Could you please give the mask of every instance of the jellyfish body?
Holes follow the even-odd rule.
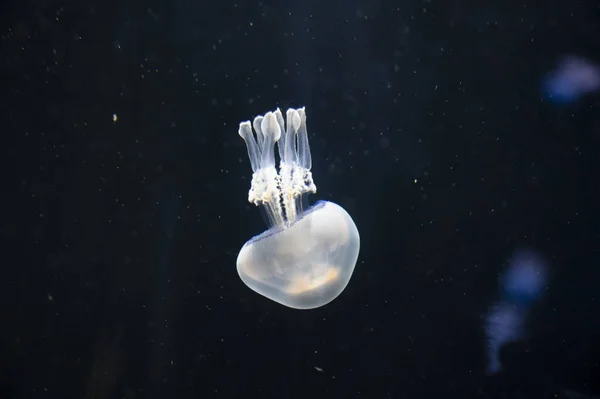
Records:
[[[547,98],[552,102],[556,104],[569,104],[574,102],[586,94],[591,93],[600,89],[600,67],[589,60],[585,58],[576,56],[567,56],[562,58],[557,67],[545,76],[542,80],[542,89]]]
[[[237,260],[237,270],[242,281],[252,290],[282,305],[297,309],[310,309],[320,307],[332,301],[345,289],[353,273],[358,256],[360,244],[359,233],[350,215],[340,206],[331,202],[320,201],[307,210],[302,210],[302,196],[316,192],[311,172],[311,159],[304,108],[287,110],[285,123],[280,109],[255,118],[252,124],[248,121],[240,124],[239,133],[246,143],[253,172],[253,176],[248,201],[264,209],[271,225],[270,229],[248,241],[240,251]],[[280,163],[278,171],[275,164],[275,145],[279,150]]]
[[[503,294],[506,300],[527,306],[540,298],[544,290],[546,283],[548,267],[545,260],[535,251],[526,249],[517,251],[514,253],[509,262],[509,266],[501,277],[500,283]]]

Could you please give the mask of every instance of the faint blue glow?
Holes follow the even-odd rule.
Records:
[[[501,298],[489,311],[484,320],[484,327],[486,336],[488,361],[487,370],[490,375],[501,371],[500,350],[505,344],[523,339],[525,335],[525,322],[531,306],[542,296],[546,284],[548,267],[545,261],[537,252],[530,250],[521,250],[514,253],[510,260],[507,268],[500,278],[501,292]]]
[[[501,371],[500,350],[506,343],[518,341],[523,338],[524,332],[523,327],[526,315],[526,309],[516,304],[508,302],[498,302],[489,312],[485,318],[485,331],[487,343],[486,351],[488,359],[487,370],[488,374],[494,374]]]
[[[560,60],[555,69],[548,73],[542,80],[542,91],[547,99],[557,104],[568,104],[576,101],[583,96],[600,89],[600,67],[586,58],[574,56],[565,56]]]
[[[545,260],[539,254],[534,251],[528,250],[521,250],[514,253],[510,261],[507,269],[501,279],[502,286],[506,300],[513,302],[518,302],[526,305],[538,299],[541,295],[546,283],[547,267]]]

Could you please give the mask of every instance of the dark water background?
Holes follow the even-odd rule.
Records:
[[[600,97],[592,95],[571,106],[555,108],[539,91],[540,77],[566,52],[600,61],[600,14],[597,1],[340,1],[89,1],[28,0],[3,2],[0,10],[1,120],[4,153],[1,231],[4,248],[0,292],[0,398],[561,398],[565,390],[600,395],[600,223],[598,177],[600,162]],[[337,300],[318,310],[295,312],[251,292],[236,275],[235,260],[242,243],[265,229],[258,210],[246,202],[251,173],[243,141],[237,135],[238,123],[278,107],[306,106],[318,198],[337,202],[351,213],[361,233],[361,254],[351,283]],[[502,374],[487,377],[482,316],[498,295],[498,276],[514,250],[532,247],[546,258],[551,268],[546,294],[528,319],[529,338],[505,348]]]

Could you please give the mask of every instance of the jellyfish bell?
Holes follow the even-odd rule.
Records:
[[[302,197],[317,191],[311,175],[311,159],[304,108],[287,110],[285,122],[280,109],[255,118],[252,124],[248,121],[240,124],[239,133],[246,143],[253,173],[248,201],[263,208],[271,225],[268,230],[248,241],[240,251],[237,260],[237,270],[242,281],[255,292],[283,305],[297,309],[310,309],[320,307],[334,300],[345,288],[350,280],[357,261],[360,245],[359,233],[350,215],[339,205],[326,201],[320,201],[305,211],[302,206]],[[279,150],[279,169],[275,168],[275,145]]]
[[[241,279],[249,287],[260,294],[281,304],[295,309],[309,309],[323,306],[337,297],[347,286],[355,266],[358,255],[359,239],[358,231],[351,218],[343,208],[331,202],[322,201],[303,213],[295,223],[282,228],[274,227],[247,242],[240,251],[237,261],[237,268]]]
[[[528,249],[522,249],[515,252],[509,260],[508,268],[501,277],[501,285],[505,296],[514,302],[519,302],[523,304],[531,304],[542,296],[547,282],[548,266],[546,260],[538,252]]]

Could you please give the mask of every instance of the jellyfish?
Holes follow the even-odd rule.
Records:
[[[600,67],[589,60],[585,58],[576,56],[565,56],[554,70],[547,74],[542,80],[542,89],[548,99],[557,104],[569,104],[574,102],[586,94],[591,93],[600,89]]]
[[[502,297],[490,310],[485,317],[484,325],[487,344],[488,366],[487,370],[488,374],[494,374],[501,371],[500,350],[506,344],[518,341],[524,338],[526,334],[525,324],[531,307],[542,296],[547,279],[547,265],[545,260],[536,252],[532,250],[520,250],[514,253],[505,272],[501,275],[500,282]]]
[[[252,124],[248,121],[240,123],[239,134],[246,143],[253,174],[247,201],[265,210],[270,228],[245,243],[237,257],[237,271],[242,281],[255,292],[282,305],[296,309],[312,309],[326,305],[340,295],[349,283],[358,258],[360,243],[359,232],[352,218],[341,206],[329,201],[320,201],[308,209],[303,209],[303,200],[310,193],[317,193],[311,171],[312,162],[307,133],[305,108],[287,110],[285,123],[281,110],[277,110],[255,118]],[[279,167],[276,169],[275,146],[279,147]]]

